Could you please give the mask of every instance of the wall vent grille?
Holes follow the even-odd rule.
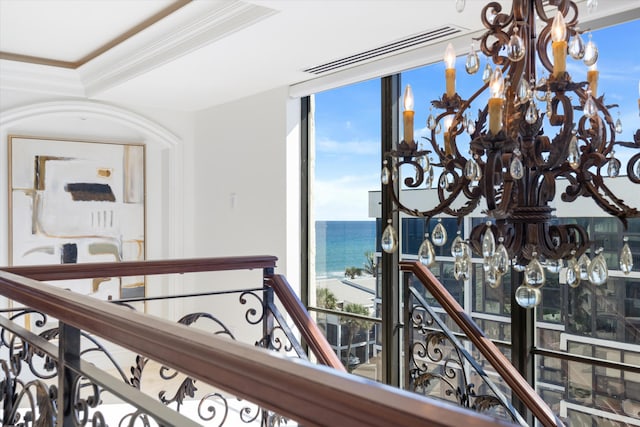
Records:
[[[435,41],[452,35],[461,32],[460,29],[449,26],[445,26],[415,35],[392,43],[333,61],[303,70],[306,72],[318,75],[342,69],[377,58],[397,53],[431,43]]]

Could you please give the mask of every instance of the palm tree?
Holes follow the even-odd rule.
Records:
[[[377,275],[377,266],[376,264],[375,253],[371,251],[366,251],[364,255],[365,255],[366,260],[364,264],[364,272],[371,275],[371,276],[376,277]]]
[[[344,274],[345,276],[351,279],[355,279],[355,277],[363,275],[362,274],[362,269],[357,267],[347,267]]]
[[[327,288],[316,288],[316,303],[318,307],[323,308],[335,310],[337,307],[337,298],[333,292]]]
[[[344,316],[341,320],[341,323],[347,327],[348,339],[346,366],[348,371],[351,372],[353,367],[349,362],[354,337],[363,330],[368,331],[371,326],[371,322],[361,319],[353,317],[348,317]],[[369,316],[369,311],[364,305],[353,303],[349,303],[344,306],[343,310],[346,312],[360,315]],[[368,333],[367,335],[367,342],[368,340]]]

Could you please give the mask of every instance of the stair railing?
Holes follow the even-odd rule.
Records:
[[[516,395],[538,420],[543,425],[547,427],[555,427],[564,425],[555,415],[549,407],[527,382],[501,351],[497,347],[484,333],[436,277],[421,263],[414,261],[401,261],[400,266],[401,271],[413,274],[417,280],[438,302],[463,333],[479,351]],[[413,288],[413,294],[420,300],[420,293]],[[437,322],[439,319],[437,314],[432,313],[432,320]],[[427,306],[426,301],[422,300],[419,306]],[[410,328],[410,324],[405,324],[406,334]],[[405,352],[410,355],[413,350],[409,349]],[[408,313],[413,307],[407,307]],[[412,290],[408,288],[408,295]]]
[[[309,426],[341,425],[358,426],[413,426],[420,425],[443,426],[465,425],[474,426],[509,425],[500,421],[364,379],[325,366],[313,365],[304,360],[296,359],[134,311],[130,309],[0,270],[0,295],[47,316],[57,319],[59,324],[56,341],[37,335],[14,322],[10,317],[0,316],[3,330],[1,344],[12,349],[10,357],[1,361],[3,414],[16,413],[10,405],[31,386],[32,405],[35,401],[39,407],[22,420],[4,419],[5,425],[53,425],[104,425],[101,413],[95,410],[88,420],[88,408],[100,403],[100,396],[80,397],[80,388],[85,387],[84,393],[104,389],[138,408],[131,414],[132,425],[136,417],[146,422],[151,418],[161,425],[187,426],[198,425],[109,374],[104,373],[81,357],[80,341],[84,333],[100,338],[151,359],[165,367],[254,403],[276,415],[264,420],[274,426],[286,417]],[[127,266],[121,263],[110,266],[97,264],[93,274],[85,266],[54,266],[50,272],[58,278],[72,278],[73,274],[85,276],[121,276],[127,267],[133,275],[150,274],[142,263]],[[205,264],[229,270],[236,266],[251,268],[261,264],[226,259],[159,262],[152,262],[161,273],[194,271],[206,271]],[[47,388],[37,381],[20,384],[14,375],[16,366],[35,355],[41,356],[45,368],[57,375],[57,388]],[[280,285],[278,292],[289,293],[282,285],[283,279],[274,277],[271,271],[273,260],[266,260],[265,278]],[[43,278],[47,273],[46,268],[38,266],[32,274]],[[306,333],[310,340],[316,333]]]

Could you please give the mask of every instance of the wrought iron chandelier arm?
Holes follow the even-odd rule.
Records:
[[[621,199],[616,196],[604,183],[602,176],[598,175],[593,175],[593,180],[584,184],[585,191],[587,192],[599,207],[611,215],[619,218],[622,222],[626,231],[628,225],[627,218],[640,217],[640,212],[635,208],[630,207]]]

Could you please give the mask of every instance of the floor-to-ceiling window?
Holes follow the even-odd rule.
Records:
[[[380,367],[379,312],[380,301],[376,289],[378,263],[376,243],[379,227],[369,202],[369,192],[379,188],[380,130],[380,80],[372,80],[315,94],[313,101],[314,124],[309,147],[311,185],[310,208],[310,297],[318,322],[326,331],[326,336],[349,371],[373,379],[381,379]]]

